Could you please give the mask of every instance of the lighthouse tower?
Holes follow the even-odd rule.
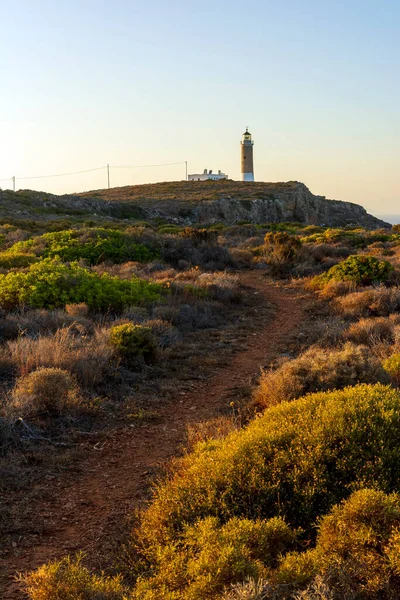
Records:
[[[241,173],[242,181],[254,181],[253,153],[253,147],[254,143],[250,134],[247,127],[245,132],[242,137],[241,146]]]

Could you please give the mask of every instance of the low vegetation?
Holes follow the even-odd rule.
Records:
[[[45,259],[38,263],[31,266],[25,271],[13,271],[0,276],[0,306],[8,310],[18,307],[25,306],[33,308],[47,308],[52,309],[65,306],[72,303],[84,303],[94,310],[119,310],[131,305],[140,305],[158,300],[160,296],[161,289],[159,285],[135,278],[124,280],[104,274],[100,275],[81,266],[77,263],[66,264],[56,259]]]
[[[157,343],[150,327],[146,327],[142,325],[136,325],[130,322],[112,327],[110,333],[110,343],[123,358],[127,360],[138,359],[142,359],[148,363],[155,359],[157,352]]]
[[[388,378],[378,359],[365,347],[348,343],[339,349],[327,349],[316,346],[311,348],[293,360],[286,360],[281,366],[274,370],[264,371],[260,379],[260,383],[255,394],[254,401],[257,407],[265,408],[300,397],[309,393],[339,389],[361,383],[388,382]],[[347,334],[348,339],[353,336]]]
[[[46,368],[42,367],[18,379],[12,393],[11,401],[8,407],[10,413],[34,422],[39,419],[47,420],[62,415],[77,413],[83,400],[75,378],[68,371],[58,368]]]
[[[356,285],[363,286],[386,281],[394,267],[387,260],[378,260],[375,256],[357,255],[352,255],[332,267],[325,273],[316,277],[313,281],[314,288],[321,288],[330,281],[341,282],[350,282]]]
[[[48,447],[76,441],[97,429],[107,432],[113,427],[154,427],[166,397],[185,402],[187,389],[197,386],[245,342],[250,349],[253,342],[248,315],[255,314],[254,294],[239,285],[239,270],[255,268],[257,276],[275,279],[274,285],[291,285],[301,295],[313,296],[310,325],[285,352],[263,370],[253,391],[233,390],[232,412],[192,427],[188,435],[188,450],[171,462],[164,477],[158,478],[151,500],[115,542],[118,557],[100,557],[107,573],[91,568],[98,563],[90,556],[64,557],[20,578],[31,600],[391,600],[400,596],[400,501],[398,432],[400,424],[400,298],[399,276],[400,236],[398,229],[367,231],[359,227],[331,228],[293,223],[227,225],[215,223],[205,227],[184,227],[158,219],[153,222],[139,221],[140,215],[93,218],[84,213],[59,219],[4,223],[0,224],[0,445],[5,472],[10,460],[25,477],[34,463],[39,479],[46,470]]]
[[[116,263],[120,263],[132,260],[142,262],[147,262],[159,257],[159,251],[150,244],[141,243],[136,235],[122,232],[117,230],[100,228],[79,229],[48,233],[14,244],[4,255],[20,256],[26,253],[45,258],[53,258],[57,257],[64,261],[74,261],[83,259],[92,265],[101,262],[110,261]]]

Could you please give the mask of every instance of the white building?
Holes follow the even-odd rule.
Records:
[[[220,171],[219,169],[218,173],[213,173],[213,171],[211,170],[204,169],[203,173],[199,174],[189,174],[188,176],[188,180],[191,181],[199,181],[214,180],[214,181],[228,178],[228,176]]]

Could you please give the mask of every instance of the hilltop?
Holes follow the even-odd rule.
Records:
[[[373,229],[391,226],[367,213],[363,207],[354,203],[328,199],[315,195],[301,182],[266,183],[262,182],[238,182],[230,180],[199,182],[169,182],[121,187],[60,196],[27,190],[21,190],[17,192],[0,191],[0,219],[10,215],[22,219],[50,220],[73,216],[77,219],[93,218],[99,220],[105,217],[109,219],[162,220],[179,224],[206,224],[222,222],[228,225],[245,222],[256,223],[295,221],[300,223],[333,226],[358,225]]]

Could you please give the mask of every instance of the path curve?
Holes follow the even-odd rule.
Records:
[[[204,382],[196,383],[192,392],[181,395],[167,402],[159,411],[161,415],[161,421],[145,427],[135,428],[126,427],[113,431],[82,460],[79,474],[71,473],[48,481],[48,501],[41,501],[36,511],[36,518],[44,523],[45,527],[38,540],[36,547],[26,548],[19,556],[17,551],[5,561],[8,569],[3,600],[19,600],[26,597],[12,577],[17,573],[33,569],[49,560],[82,550],[89,554],[94,553],[110,532],[147,499],[152,473],[180,452],[184,443],[188,426],[194,423],[208,420],[220,415],[229,402],[227,392],[233,388],[247,385],[258,376],[261,366],[269,364],[280,354],[287,350],[287,337],[297,332],[305,316],[307,297],[298,289],[267,280],[262,272],[252,271],[239,274],[241,283],[253,289],[249,292],[260,296],[259,307],[271,302],[275,309],[272,318],[270,311],[265,311],[267,318],[257,332],[249,334],[247,341],[247,350],[235,354],[226,366],[218,369],[213,377]]]

